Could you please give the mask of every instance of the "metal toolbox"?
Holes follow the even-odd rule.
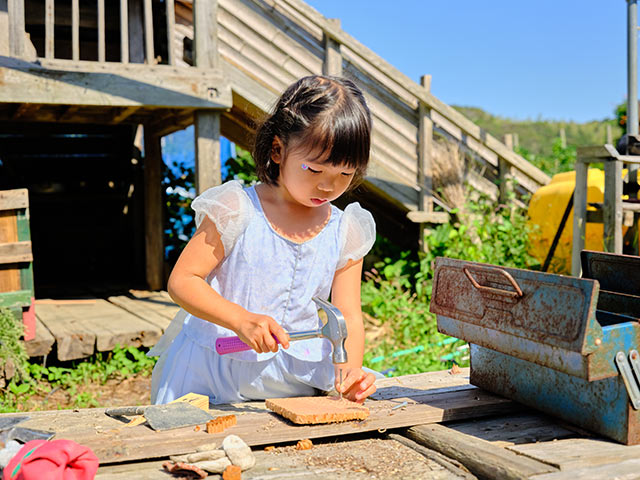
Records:
[[[640,355],[640,257],[582,251],[583,279],[445,258],[436,259],[430,311],[436,314],[439,332],[469,341],[471,354],[471,384],[530,406],[626,444],[640,444]]]

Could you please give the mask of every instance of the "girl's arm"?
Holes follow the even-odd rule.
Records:
[[[347,398],[361,403],[367,397],[375,392],[376,388],[374,384],[375,379],[372,373],[365,373],[362,369],[362,364],[364,352],[364,327],[361,306],[361,279],[363,259],[355,262],[350,260],[345,267],[336,271],[332,286],[331,301],[343,314],[347,325],[348,335],[345,345],[349,361],[345,364],[336,364],[336,389],[343,392]],[[343,383],[339,385],[339,368],[343,369]]]
[[[241,339],[259,353],[279,350],[272,334],[276,336],[284,348],[288,348],[288,336],[282,327],[270,317],[249,312],[239,305],[227,300],[212,288],[206,280],[211,271],[218,266],[225,256],[224,247],[215,224],[206,216],[194,235],[185,247],[176,263],[168,281],[168,291],[172,299],[181,307],[195,316],[235,331]]]

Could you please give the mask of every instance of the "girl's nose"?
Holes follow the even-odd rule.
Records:
[[[325,181],[319,183],[317,188],[321,191],[326,192],[330,192],[333,190],[333,186],[331,182]]]

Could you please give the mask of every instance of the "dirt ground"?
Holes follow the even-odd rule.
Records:
[[[84,385],[78,385],[75,392],[70,392],[69,390],[55,389],[48,393],[37,394],[30,397],[18,406],[21,411],[66,409],[79,407],[132,406],[149,404],[150,396],[151,376],[137,375],[123,379],[110,379],[105,384],[95,383]],[[90,398],[96,400],[97,404],[88,402]],[[76,400],[81,399],[80,406]]]

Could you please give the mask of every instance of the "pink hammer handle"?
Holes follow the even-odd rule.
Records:
[[[216,352],[221,355],[238,352],[250,350],[252,348],[241,340],[236,336],[232,337],[220,337],[216,339]],[[277,339],[274,334],[274,338],[278,344],[279,343],[278,339]]]

